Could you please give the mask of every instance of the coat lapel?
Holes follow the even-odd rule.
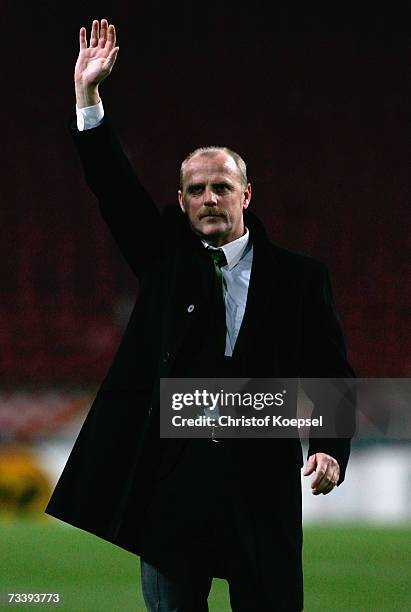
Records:
[[[207,308],[213,280],[213,270],[211,258],[207,254],[199,238],[195,236],[183,219],[180,229],[176,238],[178,242],[170,266],[169,278],[167,280],[169,289],[166,289],[165,296],[167,303],[163,313],[163,352],[162,376],[166,377],[171,370],[175,358],[186,337],[193,328],[195,323],[202,313],[203,309]]]
[[[249,212],[245,220],[253,242],[253,260],[244,316],[234,350],[234,356],[249,357],[252,352],[252,346],[263,332],[268,320],[271,327],[274,322],[280,323],[280,301],[273,293],[273,287],[278,289],[279,295],[281,291],[281,283],[278,258],[276,251],[270,243],[264,229],[258,219]]]

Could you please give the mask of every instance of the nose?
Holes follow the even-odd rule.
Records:
[[[210,187],[206,187],[204,191],[204,196],[203,205],[208,206],[214,206],[216,205],[218,201],[217,196]]]

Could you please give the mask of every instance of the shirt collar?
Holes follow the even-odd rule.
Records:
[[[246,249],[249,242],[249,231],[246,226],[245,233],[241,237],[226,244],[221,247],[216,248],[208,244],[206,241],[202,240],[203,245],[207,248],[216,250],[220,249],[224,252],[227,262],[228,269],[231,270],[239,262],[243,255]]]

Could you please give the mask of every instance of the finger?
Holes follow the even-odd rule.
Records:
[[[92,25],[90,41],[90,47],[96,47],[98,43],[99,27],[99,23],[97,20],[93,20]]]
[[[310,475],[315,469],[316,464],[316,460],[315,455],[311,455],[313,456],[310,456],[305,469],[303,475],[306,476]]]
[[[337,462],[336,469],[336,485],[338,484],[340,477],[340,467],[338,463]]]
[[[101,21],[100,34],[98,44],[99,47],[104,48],[107,40],[107,35],[108,23],[106,19],[102,19]]]
[[[311,488],[318,488],[319,485],[323,480],[326,476],[328,468],[328,464],[326,461],[322,460],[318,463],[316,470],[316,475],[313,480],[311,484]]]
[[[116,60],[119,49],[119,47],[115,47],[109,54],[103,65],[103,69],[109,71],[111,71],[112,67],[113,67]]]
[[[339,467],[340,466],[336,465],[333,472],[331,480],[332,483],[336,486],[338,482],[339,478]]]
[[[79,34],[79,40],[80,50],[85,49],[87,48],[86,31],[87,30],[83,27],[81,27]]]
[[[113,24],[110,24],[108,28],[108,32],[107,41],[109,47],[111,48],[115,46],[116,42],[116,33],[115,28]]]
[[[336,486],[332,483],[328,483],[330,484],[322,490],[322,494],[325,495],[332,491],[335,487]]]
[[[315,488],[312,490],[313,494],[317,495],[324,492],[331,484],[332,488],[334,485],[331,481],[327,479],[323,479],[319,485]]]
[[[323,493],[325,489],[327,489],[331,484],[333,488],[336,484],[336,475],[337,467],[334,463],[330,462],[325,473],[319,482],[314,488],[316,494]]]

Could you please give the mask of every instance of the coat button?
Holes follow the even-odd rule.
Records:
[[[164,355],[163,358],[163,362],[166,363],[170,360],[171,354],[170,356],[170,352],[167,351]]]
[[[194,310],[195,306],[192,304],[190,304],[187,308],[187,312],[190,313],[192,313]]]

